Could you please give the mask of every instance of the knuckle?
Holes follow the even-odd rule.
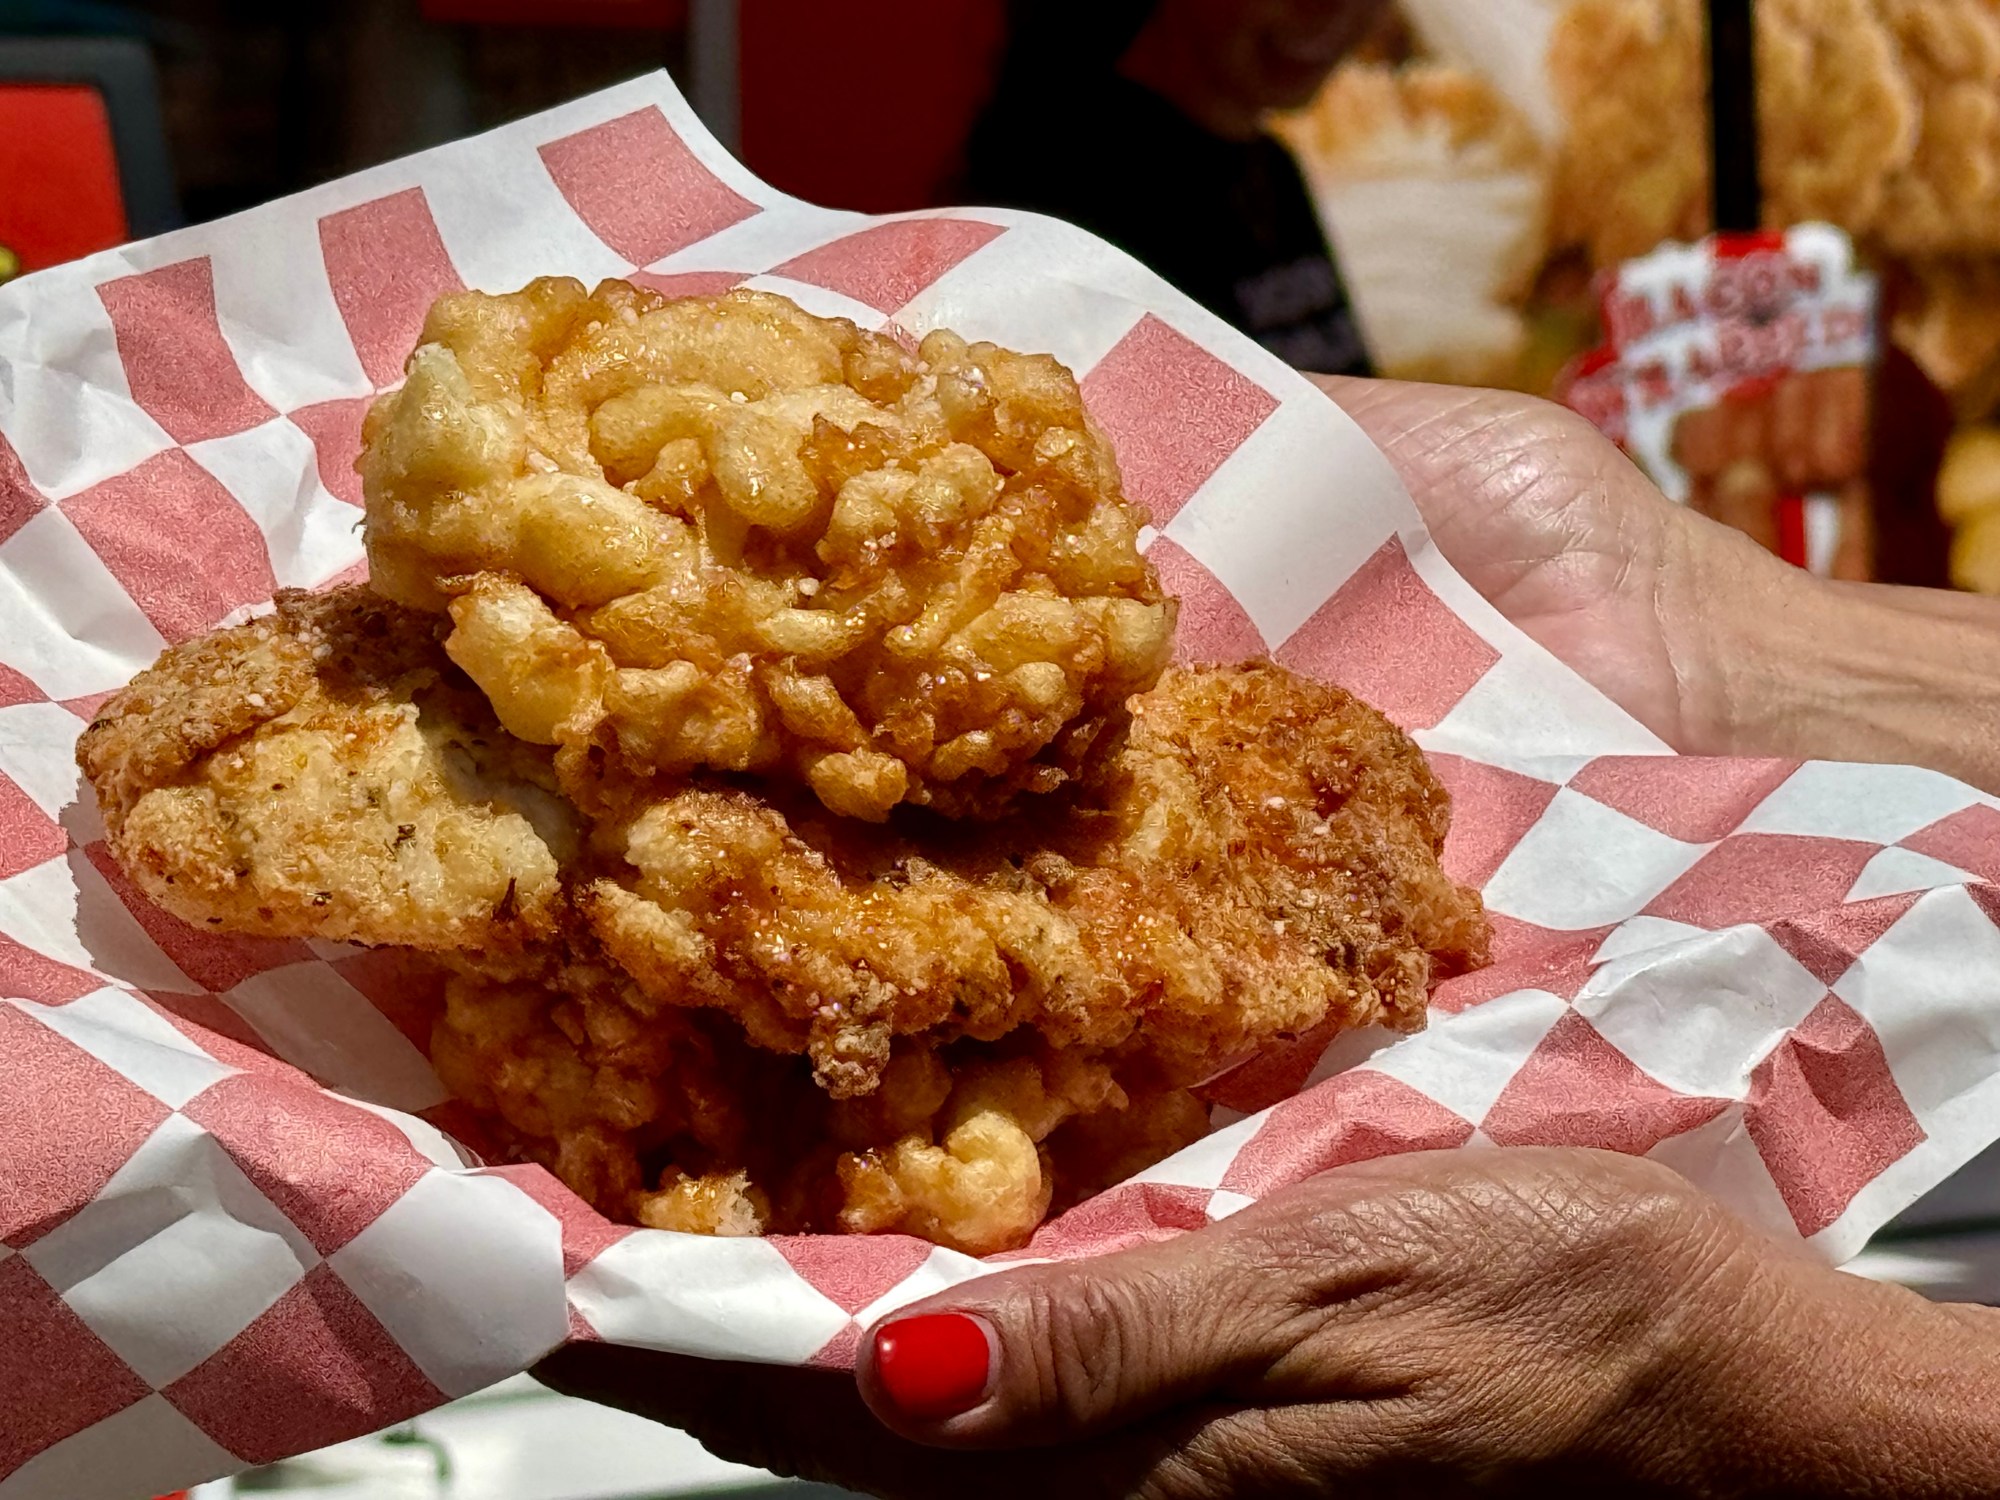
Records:
[[[1148,1322],[1143,1295],[1125,1276],[1097,1277],[1086,1272],[1037,1281],[1029,1287],[1022,1309],[1030,1349],[1034,1351],[1035,1406],[1060,1424],[1077,1428],[1088,1424],[1118,1406],[1123,1389],[1147,1379],[1152,1371],[1144,1332]]]

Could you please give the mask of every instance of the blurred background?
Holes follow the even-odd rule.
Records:
[[[970,201],[1054,212],[1105,235],[1294,365],[1557,394],[1605,336],[1599,307],[1623,265],[1713,228],[1713,167],[1739,151],[1757,162],[1763,225],[1828,221],[1847,233],[1882,294],[1867,380],[1865,460],[1841,493],[1860,513],[1839,566],[1853,575],[2000,592],[2000,0],[1758,0],[1754,129],[1734,141],[1713,131],[1705,0],[656,0],[0,0],[0,281],[184,224],[208,220],[666,67],[724,142],[776,187],[824,204],[879,213]],[[678,1435],[558,1400],[523,1379],[394,1433],[210,1490],[544,1500],[777,1491],[775,1481],[716,1463]],[[2000,1302],[2000,1165],[1987,1162],[1905,1217],[1858,1268],[1942,1296]],[[1773,428],[1721,478],[1762,497],[1796,463]]]
[[[1114,240],[1296,365],[1550,392],[1597,342],[1602,279],[1632,258],[1709,228],[1711,191],[1705,0],[861,0],[297,0],[280,7],[243,0],[0,0],[0,279],[184,222],[199,222],[532,112],[653,68],[668,68],[724,141],[775,186],[821,203],[879,213],[968,201],[1054,211]],[[1988,0],[1761,0],[1757,15],[1763,220],[1774,227],[1825,219],[1850,232],[1883,291],[1872,428],[1898,437],[1870,450],[1865,541],[1841,561],[1843,572],[2000,592],[2000,10]]]

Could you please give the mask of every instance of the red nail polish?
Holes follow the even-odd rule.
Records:
[[[963,1413],[980,1404],[987,1394],[994,1350],[984,1321],[963,1313],[915,1316],[891,1322],[878,1330],[874,1340],[875,1367],[887,1396],[902,1414],[918,1421],[938,1422]]]

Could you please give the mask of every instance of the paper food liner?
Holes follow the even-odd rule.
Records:
[[[727,158],[662,75],[240,217],[37,275],[0,291],[0,997],[0,1496],[144,1496],[375,1430],[523,1369],[566,1339],[595,1338],[716,1358],[841,1366],[883,1312],[993,1267],[910,1239],[717,1240],[619,1228],[595,1216],[539,1168],[481,1168],[421,1116],[445,1101],[420,1048],[427,1004],[388,957],[326,944],[222,939],[154,912],[119,879],[71,762],[74,739],[100,702],[163,649],[292,587],[359,577],[357,426],[370,398],[397,381],[431,300],[464,285],[502,292],[550,272],[704,292],[748,282],[827,314],[1050,351],[1072,367],[1158,529],[1151,554],[1183,602],[1183,653],[1210,660],[1259,653],[1351,687],[1415,732],[1458,797],[1449,868],[1484,889],[1498,933],[1498,963],[1441,990],[1429,1032],[1282,1049],[1225,1081],[1212,1138],[1045,1226],[1027,1255],[1077,1257],[1196,1228],[1325,1167],[1414,1149],[1555,1142],[1653,1155],[1761,1224],[1838,1260],[2000,1133],[2000,853],[2000,803],[1916,770],[1681,759],[1498,617],[1441,560],[1387,462],[1322,394],[1124,256],[1069,226],[986,209],[871,220],[788,201]]]

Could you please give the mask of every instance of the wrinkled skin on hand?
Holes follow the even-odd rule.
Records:
[[[1058,1477],[1066,1492],[1173,1500],[1220,1496],[1636,1494],[1972,1495],[1993,1478],[2000,1411],[1969,1421],[1964,1386],[2000,1376],[1989,1313],[1935,1308],[1906,1292],[1848,1278],[1753,1231],[1662,1166],[1589,1152],[1528,1150],[1417,1154],[1338,1169],[1192,1235],[1095,1260],[1012,1271],[930,1299],[894,1316],[953,1311],[984,1319],[998,1354],[986,1400],[965,1414],[932,1423],[902,1417],[866,1356],[855,1387],[838,1375],[731,1367],[599,1347],[564,1351],[542,1371],[558,1387],[680,1424],[726,1457],[888,1496],[1017,1496]]]

